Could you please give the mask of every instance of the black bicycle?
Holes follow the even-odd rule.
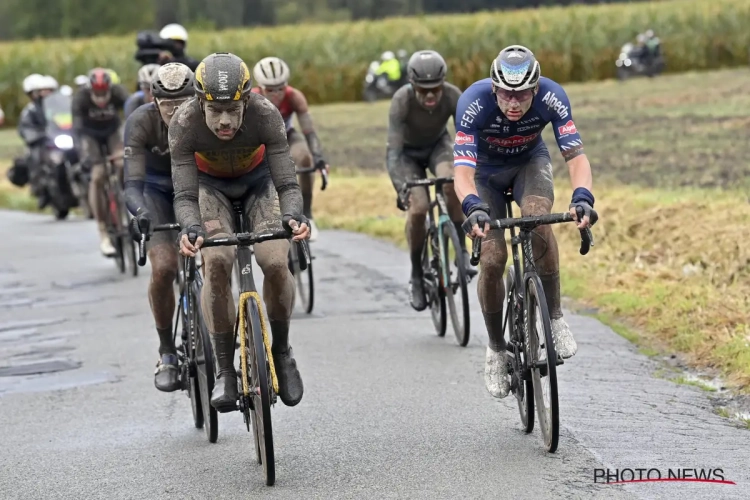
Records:
[[[471,281],[471,277],[466,269],[459,238],[464,237],[463,233],[459,235],[448,215],[447,205],[442,190],[443,185],[454,181],[452,177],[409,180],[399,194],[403,205],[408,207],[408,193],[410,188],[418,186],[434,186],[435,194],[433,200],[428,191],[429,205],[427,225],[427,232],[422,254],[423,284],[427,300],[438,336],[444,336],[447,328],[447,315],[449,310],[454,332],[459,345],[464,347],[468,344],[470,336],[469,298],[467,285]],[[438,218],[434,212],[436,207],[438,211]]]
[[[549,312],[541,281],[535,267],[531,240],[532,232],[537,226],[569,222],[574,220],[569,212],[517,218],[512,217],[512,194],[510,190],[504,192],[508,218],[491,221],[490,229],[510,229],[512,254],[514,264],[508,268],[505,278],[506,305],[504,323],[504,334],[506,341],[508,372],[511,378],[511,390],[516,397],[522,424],[526,433],[532,432],[534,425],[534,410],[535,402],[545,447],[552,454],[557,449],[559,437],[559,409],[556,367],[563,364],[563,360],[557,356],[551,329]],[[580,253],[585,256],[594,243],[590,229],[580,229],[581,239]],[[478,265],[481,249],[481,239],[475,238],[473,242],[471,264]],[[519,245],[523,255],[522,269],[519,257]],[[583,218],[583,212],[579,208],[578,216]],[[520,229],[519,236],[515,232],[515,227]]]
[[[242,231],[228,237],[205,239],[200,249],[218,246],[236,246],[236,264],[239,275],[239,299],[235,329],[235,342],[239,337],[240,368],[238,372],[239,403],[237,409],[242,413],[248,432],[252,426],[258,463],[262,464],[267,485],[272,486],[275,481],[275,466],[271,416],[271,406],[277,402],[278,384],[270,344],[271,336],[259,293],[257,291],[253,278],[251,246],[257,243],[279,239],[291,239],[291,231],[281,230],[263,233],[254,233],[248,232],[244,215],[242,202],[236,201],[232,205],[235,213],[235,227]]]
[[[297,284],[296,288],[300,303],[305,313],[309,314],[312,312],[314,304],[314,285],[312,259],[315,259],[310,251],[309,246],[305,243],[308,254],[308,263],[306,267],[302,267],[302,263],[306,258],[302,255],[303,245],[298,245],[296,249],[290,245],[290,249],[288,263],[290,271],[294,276]],[[316,167],[297,169],[297,174],[301,174],[312,173],[316,171],[320,171],[322,180],[321,191],[325,190],[328,184],[328,176],[327,172],[324,168]]]
[[[204,427],[209,442],[216,443],[218,436],[218,411],[210,405],[210,400],[215,382],[215,364],[209,334],[203,318],[200,302],[203,279],[194,258],[185,258],[178,253],[179,271],[177,277],[180,294],[177,304],[173,334],[176,340],[178,327],[181,323],[181,344],[177,346],[178,366],[182,390],[186,391],[191,403],[194,424],[196,428]],[[144,266],[146,262],[145,235],[141,235],[139,243],[139,253],[138,266]],[[152,231],[180,230],[180,224],[173,223],[155,226]]]
[[[123,275],[130,266],[133,277],[138,275],[138,269],[136,262],[136,246],[129,232],[128,225],[130,217],[126,208],[121,173],[114,163],[114,160],[123,155],[117,153],[110,155],[107,144],[100,143],[100,151],[105,164],[106,181],[104,187],[104,196],[106,203],[106,210],[105,223],[110,240],[115,250],[115,261],[118,268]]]

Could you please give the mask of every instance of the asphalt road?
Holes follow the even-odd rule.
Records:
[[[407,260],[404,251],[354,233],[323,231],[314,246],[318,299],[313,316],[295,313],[291,338],[305,382],[305,398],[296,408],[277,405],[273,411],[278,483],[266,488],[261,469],[255,462],[252,439],[238,413],[220,415],[219,442],[210,445],[203,431],[193,428],[188,397],[183,393],[162,394],[152,387],[158,345],[146,296],[148,267],[137,279],[117,274],[113,263],[99,256],[93,223],[86,221],[53,222],[50,217],[0,211],[0,444],[0,499],[298,498],[303,499],[366,498],[487,499],[594,498],[750,498],[750,433],[713,414],[709,400],[700,390],[651,377],[657,364],[639,353],[626,341],[593,319],[567,314],[580,346],[578,355],[559,369],[562,431],[559,449],[553,456],[544,451],[538,429],[530,436],[521,431],[514,397],[496,402],[484,389],[482,373],[486,335],[475,297],[471,344],[458,348],[450,331],[443,340],[435,336],[428,312],[416,313],[408,305],[406,292]],[[725,479],[737,485],[678,482],[608,485],[594,482],[595,468],[657,468],[666,476],[667,468],[721,468]],[[38,375],[22,375],[39,369],[61,370]]]

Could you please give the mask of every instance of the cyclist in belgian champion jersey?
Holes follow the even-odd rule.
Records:
[[[258,86],[252,89],[253,92],[261,94],[270,100],[279,110],[285,123],[290,153],[295,164],[301,168],[309,168],[314,166],[318,168],[329,168],[323,156],[321,145],[316,133],[305,95],[299,90],[289,85],[290,69],[284,61],[276,57],[267,57],[258,61],[253,70],[253,76]],[[310,222],[310,241],[316,241],[318,231],[314,222],[311,208],[313,193],[314,173],[299,174],[299,183],[302,189],[303,205],[303,213]],[[292,120],[295,113],[301,128],[301,133],[294,128]]]
[[[309,235],[307,220],[302,213],[302,196],[289,150],[284,123],[279,111],[268,99],[251,92],[250,70],[238,56],[227,53],[214,53],[199,64],[195,74],[196,97],[183,104],[172,119],[169,134],[176,217],[182,228],[180,239],[181,253],[193,257],[205,238],[226,236],[242,229],[234,227],[233,201],[242,201],[251,231],[258,232],[282,230],[282,224],[292,229],[294,240],[308,239]],[[218,375],[211,399],[211,405],[221,412],[235,411],[238,397],[237,376],[234,365],[234,335],[235,307],[230,284],[235,252],[232,247],[212,247],[202,250],[205,281],[201,301],[204,316],[214,350]],[[255,258],[263,273],[263,295],[272,335],[271,349],[279,385],[279,397],[286,406],[297,405],[303,396],[303,384],[289,341],[290,318],[295,295],[295,281],[288,267],[289,240],[270,240],[253,245]],[[189,233],[199,235],[194,243],[189,242]]]
[[[540,133],[547,124],[552,124],[558,147],[568,165],[573,193],[569,210],[581,229],[595,223],[598,217],[593,208],[592,175],[590,164],[584,152],[581,138],[574,123],[570,104],[564,89],[557,83],[542,76],[539,63],[529,49],[517,44],[503,49],[492,63],[489,78],[474,83],[463,93],[455,116],[459,117],[454,145],[455,188],[467,218],[465,225],[471,237],[485,238],[480,259],[481,269],[478,284],[478,295],[489,336],[485,367],[486,389],[498,399],[507,396],[509,389],[503,332],[503,306],[505,295],[503,280],[507,251],[503,230],[488,230],[487,222],[506,216],[503,192],[510,187],[523,216],[549,214],[555,197],[550,155]],[[537,269],[542,282],[551,318],[552,331],[557,352],[564,359],[576,354],[577,345],[563,316],[560,301],[559,263],[557,243],[550,226],[540,226],[534,232],[532,243]],[[583,209],[584,216],[578,221],[576,208]]]
[[[194,94],[193,73],[187,66],[180,63],[168,63],[158,68],[152,79],[149,94],[153,95],[154,101],[136,109],[126,120],[124,157],[125,175],[125,193],[128,210],[136,216],[131,220],[131,232],[137,240],[145,233],[148,243],[148,256],[152,267],[148,293],[149,299],[159,339],[159,357],[154,376],[155,387],[160,391],[171,392],[179,389],[178,360],[172,332],[172,321],[175,305],[173,285],[178,271],[176,242],[177,234],[173,230],[151,234],[151,229],[157,225],[177,222],[173,206],[174,197],[171,173],[171,158],[168,141],[168,129],[173,115],[178,107]]]
[[[457,87],[445,81],[447,66],[442,56],[431,49],[413,53],[407,68],[410,83],[401,87],[394,95],[390,105],[388,139],[386,155],[387,169],[396,192],[400,193],[407,181],[425,178],[428,168],[436,177],[448,177],[453,176],[452,141],[446,127],[451,116],[456,123],[456,107],[462,92]],[[397,205],[402,210],[408,210],[405,232],[410,249],[411,271],[410,288],[411,306],[418,311],[423,311],[427,306],[422,274],[422,252],[426,235],[425,221],[429,207],[427,187],[410,188],[408,209],[397,197]],[[465,246],[464,232],[462,228],[464,217],[452,183],[443,186],[450,216],[458,231],[460,243]],[[472,275],[477,273],[470,264],[468,252],[463,247],[463,257],[466,269]]]

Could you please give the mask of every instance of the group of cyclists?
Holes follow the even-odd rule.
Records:
[[[179,389],[178,361],[171,326],[175,305],[173,285],[177,271],[178,252],[191,257],[201,250],[204,278],[201,301],[218,373],[210,404],[222,412],[235,410],[238,396],[237,377],[233,362],[235,309],[230,283],[234,258],[231,247],[200,248],[205,238],[227,236],[235,232],[232,202],[241,202],[252,231],[290,229],[294,241],[317,238],[312,211],[313,174],[296,175],[296,166],[328,169],[304,94],[290,85],[291,70],[281,58],[267,56],[256,63],[252,71],[237,55],[219,52],[207,56],[193,69],[182,61],[147,64],[138,71],[138,91],[130,96],[113,71],[101,67],[91,70],[73,96],[73,134],[83,162],[91,171],[91,206],[99,224],[101,253],[109,257],[114,251],[103,224],[104,152],[112,153],[121,172],[134,239],[145,235],[152,268],[148,293],[159,342],[159,358],[154,375],[156,388],[167,393]],[[558,83],[541,76],[541,66],[529,48],[515,45],[504,48],[490,65],[489,78],[476,82],[464,91],[447,82],[448,64],[436,50],[416,51],[407,62],[408,82],[395,93],[390,105],[386,163],[400,209],[406,211],[406,230],[412,267],[410,285],[411,306],[419,312],[427,308],[421,262],[428,198],[425,186],[412,188],[405,203],[400,194],[408,180],[425,178],[428,170],[435,176],[455,178],[444,187],[450,217],[460,234],[483,239],[478,284],[479,301],[489,336],[485,365],[485,385],[493,397],[504,398],[509,391],[502,320],[504,294],[503,275],[508,252],[502,230],[489,230],[488,222],[506,216],[502,194],[510,188],[523,216],[549,214],[555,199],[550,154],[540,134],[551,123],[559,149],[568,165],[573,192],[569,209],[581,230],[597,221],[592,190],[592,174],[565,90]],[[287,264],[289,240],[272,240],[254,245],[255,257],[264,274],[263,295],[272,335],[271,350],[279,384],[279,398],[289,407],[299,403],[305,391],[289,340],[295,283]],[[533,247],[550,312],[553,337],[560,357],[570,358],[578,348],[561,311],[558,252],[553,232],[545,225],[536,230]],[[156,225],[178,222],[181,232],[152,232]],[[474,276],[463,237],[460,257]],[[448,134],[447,123],[453,116],[456,136]],[[296,113],[301,131],[293,126],[292,118]],[[119,112],[128,114],[123,128]]]

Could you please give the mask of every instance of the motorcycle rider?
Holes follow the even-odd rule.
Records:
[[[401,64],[392,51],[386,51],[381,56],[381,63],[375,73],[376,77],[383,75],[385,75],[390,86],[394,86],[398,84],[402,77],[402,69]]]
[[[159,60],[162,65],[168,62],[176,62],[184,64],[189,67],[192,71],[195,71],[199,62],[186,54],[185,50],[188,38],[188,34],[185,28],[181,24],[172,23],[164,26],[158,35],[165,40],[171,40],[172,46],[170,49],[171,55],[168,53],[163,53]]]
[[[151,87],[152,80],[156,72],[160,66],[159,64],[148,64],[141,67],[138,72],[137,79],[139,90],[129,96],[124,105],[124,115],[126,119],[140,106],[147,103],[152,102]]]
[[[645,42],[645,46],[646,64],[650,66],[661,56],[660,43],[659,38],[655,36],[654,30],[648,29],[644,34]]]
[[[57,81],[52,77],[36,73],[26,77],[22,83],[23,90],[31,101],[23,108],[18,125],[18,133],[26,145],[27,151],[25,162],[28,168],[32,195],[38,199],[38,208],[43,209],[49,202],[49,197],[41,182],[42,168],[43,164],[46,159],[46,120],[42,103],[43,98],[57,88]]]
[[[105,257],[115,256],[116,251],[111,242],[106,227],[107,208],[103,190],[107,180],[107,176],[101,147],[106,144],[109,155],[115,155],[123,150],[120,113],[129,95],[122,85],[113,83],[111,70],[96,68],[89,72],[89,81],[87,86],[77,91],[73,99],[72,110],[74,139],[81,158],[81,164],[86,168],[91,170],[91,181],[89,187],[89,202],[97,222],[100,239],[100,250]],[[122,177],[122,158],[114,158],[114,163]]]
[[[149,300],[159,339],[159,358],[154,375],[155,386],[159,391],[170,392],[179,389],[178,361],[171,326],[175,305],[173,286],[178,269],[176,240],[178,234],[174,231],[165,231],[151,234],[151,229],[156,225],[176,222],[173,206],[174,197],[168,136],[168,127],[177,107],[194,95],[193,73],[187,66],[180,63],[169,63],[157,68],[152,80],[150,92],[155,100],[135,110],[126,121],[124,157],[125,173],[125,193],[128,210],[136,216],[131,220],[131,232],[136,240],[140,240],[141,234],[145,234],[148,242],[148,255],[152,269],[148,292]]]
[[[309,168],[314,166],[328,170],[329,167],[323,157],[321,145],[314,128],[312,119],[305,96],[301,91],[288,85],[290,70],[287,64],[282,60],[276,57],[266,57],[258,62],[253,69],[253,76],[259,87],[253,87],[252,92],[261,94],[271,101],[278,109],[285,123],[290,153],[295,164],[302,168]],[[313,195],[314,173],[303,173],[298,176],[303,198],[303,213],[309,220],[311,242],[317,240],[318,230],[314,222],[311,208]],[[294,129],[292,119],[295,112],[303,133]]]
[[[408,212],[405,231],[410,250],[411,266],[410,294],[412,307],[419,312],[427,307],[423,281],[422,255],[426,234],[425,223],[429,206],[427,187],[415,187],[410,189],[408,208],[402,204],[400,194],[407,181],[426,178],[427,168],[437,177],[451,177],[453,173],[453,143],[446,126],[451,117],[456,121],[456,107],[462,92],[457,87],[445,81],[447,70],[446,62],[440,54],[430,49],[413,53],[408,66],[408,73],[411,84],[403,86],[394,94],[390,108],[386,158],[387,168],[398,197],[397,204],[400,209]],[[465,246],[465,234],[462,228],[464,217],[452,184],[445,184],[443,188],[450,216],[459,236],[465,267],[471,276],[476,274]]]

